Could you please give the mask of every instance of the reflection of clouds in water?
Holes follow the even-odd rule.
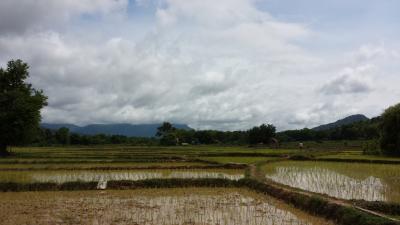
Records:
[[[133,181],[149,179],[170,178],[180,178],[184,179],[193,178],[220,178],[234,180],[238,180],[245,177],[243,174],[230,174],[218,172],[172,172],[169,174],[164,174],[160,172],[107,172],[103,173],[93,172],[82,172],[76,173],[70,172],[72,173],[48,174],[32,174],[32,182],[49,182],[62,183],[75,181],[90,182],[94,182],[116,180],[131,180]]]
[[[283,184],[302,189],[314,192],[327,194],[331,196],[346,199],[362,199],[370,201],[386,201],[387,199],[385,195],[387,188],[381,181],[380,179],[371,176],[363,180],[359,180],[343,175],[331,170],[317,167],[304,169],[305,168],[291,167],[277,167],[274,174],[268,174],[266,177]]]
[[[45,174],[32,174],[32,182],[51,182],[62,183],[76,181],[89,182],[93,182],[113,180],[131,180],[135,181],[137,180],[152,179],[161,178],[163,177],[162,173],[150,172],[111,172],[106,173],[86,172],[82,172],[78,173],[63,173],[51,175]]]
[[[244,175],[242,174],[229,174],[214,172],[172,172],[169,176],[168,178],[212,178],[220,178],[232,180],[238,180],[244,178]]]

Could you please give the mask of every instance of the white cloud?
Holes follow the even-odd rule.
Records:
[[[43,110],[43,119],[48,122],[68,122],[81,124],[117,122],[140,123],[159,122],[165,120],[190,124],[196,128],[208,128],[229,130],[246,128],[266,122],[276,124],[279,129],[296,128],[334,120],[347,113],[359,113],[363,110],[373,108],[359,95],[370,95],[382,89],[382,84],[372,85],[382,73],[381,67],[390,61],[381,62],[385,48],[370,46],[361,48],[359,56],[352,55],[337,68],[338,60],[329,61],[310,51],[298,42],[310,39],[314,31],[302,24],[279,21],[268,13],[257,8],[253,0],[190,1],[182,0],[170,0],[160,1],[153,13],[155,22],[139,26],[149,27],[143,35],[134,34],[125,27],[120,27],[118,34],[108,33],[102,35],[111,23],[101,23],[87,28],[84,37],[74,30],[75,22],[68,31],[50,26],[49,18],[67,23],[74,16],[90,13],[99,14],[117,13],[124,14],[127,1],[101,1],[62,1],[49,3],[55,14],[33,19],[33,23],[22,21],[21,30],[29,30],[38,26],[45,28],[28,32],[0,35],[0,62],[3,66],[10,58],[21,58],[31,65],[31,80],[36,87],[42,88],[49,97],[49,106]],[[122,24],[135,23],[136,21],[125,18]],[[327,82],[327,77],[332,74],[340,74]],[[322,87],[323,95],[315,91],[317,87]],[[343,100],[343,95],[347,95],[346,100],[352,100],[351,104]],[[31,14],[38,17],[40,9]],[[142,0],[139,5],[148,4]]]

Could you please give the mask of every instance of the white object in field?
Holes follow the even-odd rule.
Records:
[[[299,143],[299,148],[303,148],[304,147],[303,143]]]
[[[107,185],[107,180],[101,180],[98,182],[97,189],[103,190],[106,189]]]

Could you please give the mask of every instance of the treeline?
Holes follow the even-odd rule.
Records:
[[[339,126],[337,127],[325,130],[315,130],[306,128],[298,130],[289,130],[281,132],[278,132],[276,136],[278,140],[282,142],[299,141],[313,141],[336,140],[364,140],[379,139],[380,135],[379,125],[381,121],[381,117],[376,117],[369,120],[365,121],[356,122],[351,124]]]
[[[160,144],[163,145],[190,144],[216,144],[239,145],[243,145],[247,144],[251,145],[262,144],[269,144],[274,141],[276,129],[273,125],[269,124],[263,124],[259,126],[256,126],[246,131],[227,131],[205,130],[195,131],[197,130],[183,130],[174,128],[169,122],[164,122],[158,129],[156,136],[160,138]]]
[[[90,135],[86,135],[74,133],[71,133],[68,128],[63,127],[57,130],[53,130],[44,128],[40,128],[40,129],[36,137],[31,144],[40,146],[63,145],[93,145],[116,144],[143,145],[156,145],[160,142],[157,138],[135,137],[129,137],[121,135],[108,135],[102,134]]]
[[[170,122],[165,122],[158,128],[156,137],[129,137],[121,135],[107,135],[103,134],[91,135],[86,135],[74,133],[71,133],[68,128],[63,127],[57,130],[41,128],[32,144],[41,146],[58,145],[91,145],[114,144],[145,145],[163,145],[167,146],[172,145],[183,145],[214,144],[237,145],[245,145],[268,144],[274,141],[273,137],[275,137],[276,128],[272,124],[257,126],[245,131],[227,131],[205,130],[190,130],[178,129],[172,126]]]

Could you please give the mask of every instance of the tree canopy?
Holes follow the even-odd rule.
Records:
[[[160,137],[160,144],[163,145],[176,145],[177,143],[177,138],[175,133],[177,130],[176,128],[172,126],[172,124],[168,122],[164,122],[161,126],[157,128],[157,131],[156,136]]]
[[[262,125],[258,127],[254,127],[248,131],[248,139],[250,144],[258,144],[260,143],[265,144],[269,144],[271,141],[271,137],[272,139],[275,135],[276,129],[273,125],[269,124],[268,125],[264,124],[262,124]]]
[[[382,121],[380,125],[380,129],[381,135],[380,142],[381,148],[385,154],[394,155],[400,155],[400,102],[399,104],[392,106],[385,110],[385,111],[382,115]]]
[[[7,146],[13,145],[17,145],[29,142],[35,137],[35,133],[38,131],[39,123],[41,119],[40,111],[47,103],[47,98],[43,93],[43,91],[34,89],[31,84],[27,83],[26,80],[29,76],[29,66],[21,60],[12,60],[8,62],[6,69],[0,68],[0,135],[0,155],[8,155]]]

